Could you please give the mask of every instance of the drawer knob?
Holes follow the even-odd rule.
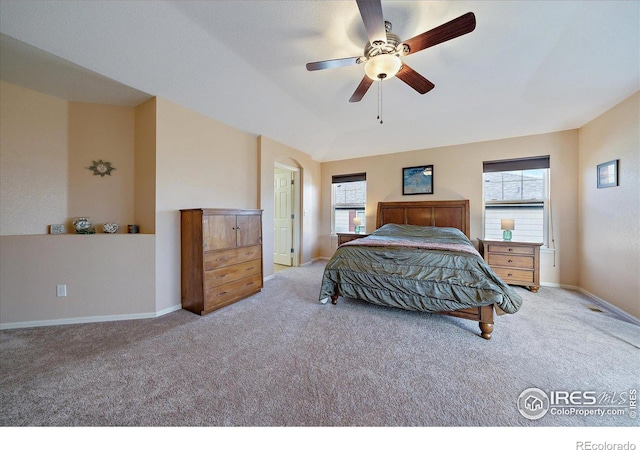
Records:
[[[508,251],[511,252],[514,250],[511,248],[509,248]]]
[[[512,277],[512,274],[510,273],[508,273],[508,277]]]
[[[513,262],[510,258],[508,261],[508,263],[512,263]]]
[[[228,293],[225,291],[224,292],[220,292],[218,295],[218,296],[222,296]]]

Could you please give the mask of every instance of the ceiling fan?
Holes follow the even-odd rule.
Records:
[[[365,75],[348,102],[357,102],[362,99],[374,81],[389,79],[396,76],[422,95],[428,92],[436,86],[403,62],[400,56],[407,56],[468,33],[474,30],[476,25],[475,16],[471,11],[444,24],[404,41],[391,32],[391,23],[384,20],[380,0],[356,0],[369,40],[365,46],[363,56],[313,62],[306,64],[307,70],[311,71],[349,66],[357,64],[364,64]]]

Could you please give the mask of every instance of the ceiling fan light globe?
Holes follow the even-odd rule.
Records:
[[[401,68],[402,63],[399,57],[393,54],[380,54],[369,59],[365,65],[365,72],[367,76],[373,80],[385,79],[389,79],[395,76]]]

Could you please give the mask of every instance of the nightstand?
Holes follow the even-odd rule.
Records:
[[[543,243],[520,242],[510,241],[479,239],[479,252],[496,274],[508,284],[526,286],[533,292],[537,292],[540,286],[539,276],[540,256],[540,248]]]
[[[337,233],[338,239],[338,246],[339,246],[349,241],[361,238],[368,236],[368,234],[362,233]]]

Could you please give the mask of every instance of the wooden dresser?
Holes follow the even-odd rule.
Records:
[[[338,239],[338,246],[342,245],[343,243],[368,236],[368,234],[360,233],[337,233]]]
[[[205,314],[235,302],[260,291],[263,285],[262,236],[262,210],[227,209],[181,209],[181,279],[182,307],[197,314]]]
[[[537,292],[540,286],[539,276],[540,256],[540,251],[541,243],[520,242],[482,239],[478,239],[479,243],[479,251],[485,260],[499,277],[508,284],[526,286],[533,292]]]

